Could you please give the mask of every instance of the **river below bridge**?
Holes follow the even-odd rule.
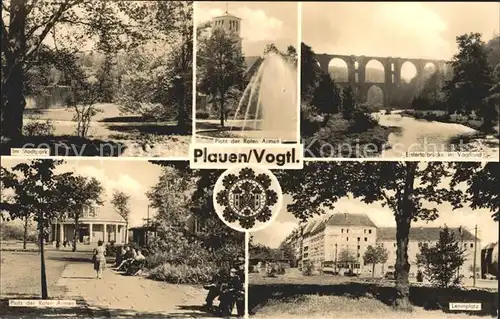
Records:
[[[492,135],[480,138],[472,137],[480,132],[462,124],[422,120],[400,114],[401,111],[394,111],[390,114],[386,114],[384,110],[373,114],[381,126],[400,128],[397,132],[391,133],[388,138],[388,143],[390,147],[382,151],[381,157],[406,157],[406,152],[456,152],[460,151],[483,152],[483,158],[498,160],[499,156],[499,140]],[[451,142],[463,136],[464,143]]]

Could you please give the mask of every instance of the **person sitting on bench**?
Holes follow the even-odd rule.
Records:
[[[126,249],[125,258],[117,268],[116,270],[119,271],[126,271],[129,265],[132,263],[136,256],[137,255],[135,249],[131,248],[127,246]]]
[[[210,284],[204,286],[204,288],[208,290],[208,293],[205,300],[206,302],[204,306],[204,308],[208,311],[212,311],[213,303],[213,302],[220,294],[221,290],[221,286],[228,276],[227,271],[227,270],[223,268],[221,269],[212,278]]]
[[[137,250],[137,255],[128,267],[127,271],[125,272],[129,275],[135,275],[139,273],[142,269],[145,263],[146,259],[144,255],[141,250]]]

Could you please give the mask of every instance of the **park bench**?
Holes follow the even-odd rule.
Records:
[[[127,268],[126,275],[127,275],[133,276],[138,275],[143,272],[142,271],[146,263],[146,259],[138,261],[133,261],[129,267]]]

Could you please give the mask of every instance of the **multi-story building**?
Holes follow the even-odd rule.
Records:
[[[366,214],[347,214],[337,213],[335,214],[327,215],[320,219],[313,220],[303,226],[299,227],[300,236],[294,236],[295,240],[290,242],[293,248],[302,247],[302,252],[298,251],[296,256],[300,263],[311,262],[316,269],[320,269],[323,263],[327,261],[336,263],[339,269],[348,268],[360,273],[371,274],[373,265],[365,263],[363,257],[368,246],[374,247],[380,245],[387,249],[388,257],[386,264],[375,266],[375,275],[381,275],[385,272],[393,270],[396,259],[396,227],[377,227]],[[420,253],[419,245],[425,244],[432,245],[439,241],[440,227],[421,227],[417,228],[411,228],[409,238],[408,251],[409,261],[411,265],[410,275],[415,275],[417,270],[416,256]],[[479,240],[475,241],[474,236],[464,228],[452,228],[451,231],[455,232],[455,236],[460,242],[461,247],[465,250],[465,260],[461,273],[468,277],[471,273],[474,251],[476,252],[476,264],[478,268],[481,260],[481,249],[474,249],[475,244],[480,245]]]

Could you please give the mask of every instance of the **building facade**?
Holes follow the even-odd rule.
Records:
[[[77,242],[84,244],[94,244],[100,240],[106,243],[113,242],[117,244],[125,244],[128,231],[126,229],[126,221],[109,205],[103,206],[88,206],[84,208],[78,223],[77,236]],[[67,218],[64,220],[52,220],[50,230],[49,240],[53,242],[59,241],[61,243],[65,242],[72,243],[75,233],[75,220],[72,218]]]
[[[218,28],[216,29],[221,29],[225,31],[225,33],[233,37],[237,41],[237,45],[241,52],[242,48],[241,27],[241,19],[235,16],[230,14],[226,11],[224,15],[212,18],[212,30]]]
[[[315,269],[321,269],[324,262],[335,262],[339,271],[347,269],[360,274],[371,274],[373,265],[365,263],[363,257],[368,246],[375,247],[379,245],[385,247],[388,253],[387,263],[375,266],[375,276],[380,276],[389,271],[393,271],[396,260],[396,227],[377,227],[366,214],[338,214],[328,215],[320,219],[312,221],[299,227],[300,236],[293,237],[290,241],[300,265],[306,262],[312,263]],[[439,241],[440,227],[422,227],[418,228],[411,228],[409,237],[408,252],[408,258],[411,265],[410,276],[415,276],[418,269],[416,257],[420,252],[420,245],[424,244],[433,245]],[[481,256],[480,241],[475,239],[473,235],[465,229],[450,228],[455,234],[456,238],[465,252],[465,261],[459,273],[468,278],[472,273],[475,252],[477,269],[481,264]],[[477,249],[473,245],[478,245]]]

